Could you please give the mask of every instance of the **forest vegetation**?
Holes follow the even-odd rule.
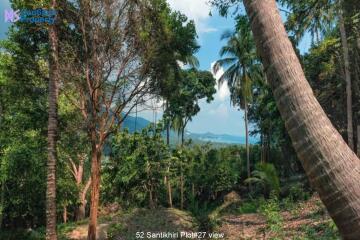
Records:
[[[182,13],[172,9],[166,0],[49,0],[45,1],[23,0],[10,0],[13,9],[57,9],[55,24],[16,22],[12,24],[5,39],[0,42],[0,239],[19,240],[94,239],[141,239],[140,234],[163,232],[206,232],[205,240],[212,237],[208,234],[219,234],[219,239],[360,239],[360,80],[360,1],[351,0],[208,0],[213,12],[234,19],[234,24],[223,33],[221,50],[214,65],[207,70],[201,69],[197,54],[200,48],[195,22]],[[201,111],[202,103],[212,103],[221,84],[226,84],[230,92],[230,105],[244,114],[245,138],[245,144],[225,144],[195,141],[186,136],[187,127]],[[158,111],[150,107],[150,102],[156,102],[163,114],[148,124],[138,123],[138,117],[142,111]],[[307,35],[312,44],[308,51],[301,51],[300,43]],[[251,136],[259,140],[254,144],[250,140]],[[171,140],[174,133],[180,141]],[[150,239],[171,239],[155,236]]]

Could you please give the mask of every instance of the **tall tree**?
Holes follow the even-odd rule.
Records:
[[[346,30],[345,28],[345,24],[342,7],[342,1],[340,0],[338,2],[339,7],[338,12],[341,41],[343,51],[344,67],[345,79],[346,83],[347,107],[347,130],[348,144],[351,149],[354,150],[354,138],[353,123],[352,94],[350,66],[350,62],[349,49]]]
[[[346,93],[347,99],[346,103],[347,113],[347,138],[349,147],[354,150],[353,110],[352,100],[353,96],[350,66],[349,43],[345,25],[344,14],[344,2],[341,0],[309,0],[305,1],[287,0],[281,0],[280,2],[284,4],[291,9],[292,13],[288,16],[287,27],[294,35],[295,41],[298,42],[308,30],[313,36],[316,36],[317,44],[335,27],[338,27],[340,34],[340,40],[341,40],[344,72],[343,77],[346,84]]]
[[[49,72],[49,108],[48,131],[48,143],[47,180],[46,203],[46,215],[47,219],[46,224],[46,240],[57,240],[56,227],[56,172],[57,150],[57,142],[58,120],[58,106],[59,84],[59,61],[58,48],[59,46],[57,29],[55,24],[49,26],[49,41],[50,49]],[[50,5],[51,9],[57,9],[57,0],[52,0]]]
[[[169,116],[169,110],[170,106],[169,102],[174,93],[179,87],[180,81],[177,81],[180,77],[181,68],[186,65],[196,68],[200,65],[197,59],[194,55],[199,48],[197,41],[197,35],[194,21],[190,20],[184,15],[179,12],[173,12],[167,16],[167,27],[171,34],[163,36],[163,39],[159,40],[158,45],[160,55],[154,63],[157,73],[156,77],[158,80],[154,83],[158,83],[154,86],[154,90],[164,101],[164,117],[166,129],[166,141],[169,146],[170,142],[170,138],[171,116]]]
[[[222,39],[228,39],[227,44],[220,51],[220,56],[224,58],[217,61],[213,67],[214,72],[217,73],[222,68],[226,69],[219,79],[219,84],[227,83],[231,92],[231,100],[234,106],[238,106],[244,110],[244,117],[246,138],[247,168],[248,178],[251,178],[250,160],[249,139],[248,114],[248,110],[252,97],[252,82],[259,77],[260,69],[259,62],[257,58],[256,50],[251,31],[249,22],[246,16],[239,16],[237,19],[237,26],[235,32],[225,32],[222,37]]]
[[[312,184],[318,192],[330,215],[334,220],[344,239],[360,239],[360,187],[358,183],[360,179],[360,162],[354,152],[350,149],[341,136],[332,125],[316,99],[306,79],[299,61],[288,37],[277,8],[275,0],[244,0],[245,8],[250,19],[255,41],[263,62],[278,107],[293,143],[295,149]]]
[[[199,71],[195,69],[189,69],[187,70],[183,70],[179,73],[177,90],[173,93],[169,100],[169,107],[166,113],[170,118],[172,122],[172,127],[177,131],[179,136],[181,135],[181,144],[183,145],[185,137],[185,129],[187,125],[192,119],[200,110],[199,101],[202,99],[206,99],[207,103],[211,102],[216,91],[214,85],[215,87],[216,82],[213,76],[210,72],[206,71]]]
[[[73,38],[68,37],[69,44],[66,45],[63,58],[64,78],[73,79],[64,83],[64,90],[76,92],[70,99],[80,110],[87,125],[88,133],[91,144],[91,191],[90,214],[88,234],[88,240],[95,240],[99,202],[100,184],[100,171],[104,145],[109,136],[116,132],[130,112],[151,93],[157,79],[157,64],[161,45],[158,45],[159,40],[168,37],[167,18],[171,11],[165,1],[151,1],[147,0],[135,1],[130,0],[120,1],[111,0],[107,1],[80,0],[69,9],[69,19],[74,22]]]

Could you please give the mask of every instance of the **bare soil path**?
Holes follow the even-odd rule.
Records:
[[[236,215],[232,214],[226,215],[221,218],[221,225],[218,229],[219,232],[225,233],[226,239],[231,240],[257,239],[261,240],[274,239],[314,239],[318,237],[321,239],[327,239],[325,235],[325,229],[331,225],[331,221],[324,208],[321,202],[317,196],[313,196],[309,201],[301,203],[293,211],[285,211],[280,213],[283,220],[281,231],[275,232],[270,229],[266,219],[262,214],[256,213]]]

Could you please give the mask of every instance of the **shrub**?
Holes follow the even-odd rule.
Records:
[[[301,183],[297,183],[292,185],[291,186],[289,190],[289,198],[291,198],[294,202],[297,201],[301,201],[308,200],[310,198],[310,194],[306,191]]]
[[[252,172],[253,177],[249,178],[245,180],[245,183],[253,183],[261,187],[263,190],[266,196],[269,196],[270,192],[274,192],[277,196],[279,194],[280,190],[280,183],[279,179],[278,174],[273,164],[267,163],[259,163],[255,165],[255,169],[257,169]]]
[[[258,208],[258,206],[256,202],[254,201],[248,201],[250,202],[245,202],[242,204],[241,205],[237,210],[239,214],[256,213]]]
[[[270,195],[270,199],[266,201],[264,200],[260,201],[259,211],[266,219],[267,224],[270,231],[281,237],[283,234],[283,229],[282,227],[283,223],[283,219],[280,213],[280,206],[278,198],[276,192],[272,192]]]

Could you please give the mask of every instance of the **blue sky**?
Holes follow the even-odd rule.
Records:
[[[10,25],[9,23],[5,23],[4,16],[4,10],[10,8],[10,4],[8,0],[0,0],[0,11],[1,15],[0,22],[0,39],[2,39],[6,36],[5,33],[6,33],[8,28]]]
[[[212,9],[207,4],[208,0],[168,0],[172,9],[181,11],[191,19],[195,20],[199,37],[198,41],[201,46],[200,51],[196,54],[200,62],[200,68],[203,70],[211,70],[212,63],[219,59],[219,50],[226,43],[219,40],[222,34],[226,30],[232,30],[235,24],[233,17],[224,18],[219,16],[216,9]],[[230,100],[229,91],[226,85],[223,85],[217,92],[215,99],[210,105],[205,102],[201,102],[201,111],[188,126],[189,131],[203,133],[209,131],[218,134],[224,133],[229,134],[243,136],[245,135],[245,130],[243,118],[244,113],[230,106]],[[306,36],[299,46],[303,54],[310,46],[309,36]],[[242,13],[245,14],[244,9],[241,9]],[[212,16],[208,15],[211,11]]]
[[[198,53],[196,54],[200,62],[200,68],[203,70],[211,70],[211,66],[219,57],[219,50],[225,43],[219,40],[222,34],[225,30],[231,30],[234,26],[234,20],[230,17],[226,18],[220,17],[217,13],[216,9],[211,9],[209,5],[207,4],[208,0],[168,0],[171,7],[175,10],[180,11],[196,22],[198,37],[198,41],[201,47]],[[193,121],[189,123],[187,130],[196,133],[200,133],[211,132],[217,134],[228,134],[241,136],[245,135],[243,116],[243,112],[238,110],[230,105],[229,91],[225,83],[220,89],[218,89],[213,102],[209,104],[203,101],[200,103],[201,109],[199,114],[193,118]],[[0,38],[4,38],[9,24],[4,24],[4,10],[10,6],[8,0],[0,0],[1,23],[0,24]],[[309,36],[305,38],[300,45],[301,53],[305,52],[310,46]],[[144,118],[153,121],[153,111],[145,111],[140,114]],[[157,114],[157,119],[161,118],[161,110]],[[212,16],[209,15],[211,10]]]

